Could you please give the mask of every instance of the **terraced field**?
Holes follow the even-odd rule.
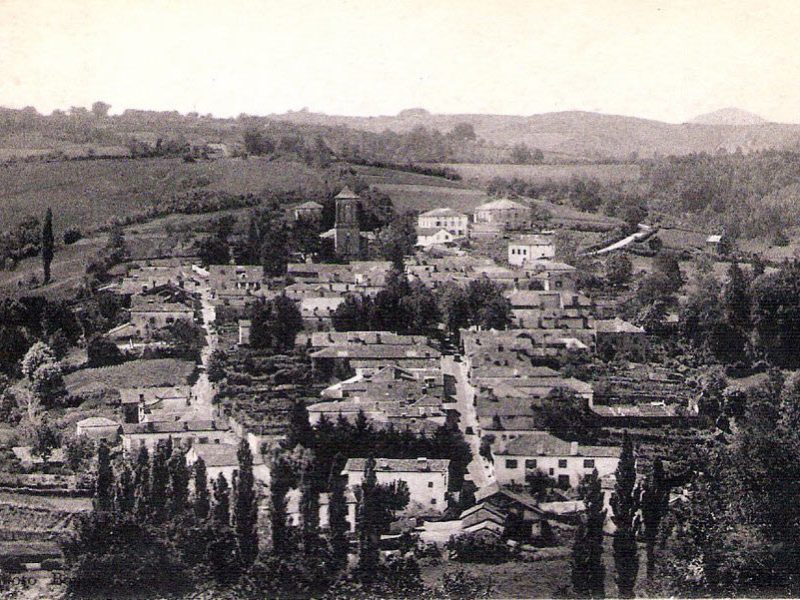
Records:
[[[508,179],[515,177],[532,182],[559,181],[567,181],[574,177],[597,179],[601,182],[636,180],[639,178],[639,167],[634,164],[587,164],[565,165],[523,165],[501,164],[476,164],[452,163],[439,166],[452,168],[462,176],[464,182],[474,185],[485,186],[493,177],[502,177]]]

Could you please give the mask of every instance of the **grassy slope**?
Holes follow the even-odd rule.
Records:
[[[70,374],[65,377],[65,383],[68,391],[73,394],[87,389],[133,387],[140,385],[144,382],[151,386],[168,386],[185,384],[195,367],[194,363],[173,359],[154,359],[152,360],[137,360],[110,367],[105,367],[93,369],[83,369]]]
[[[449,164],[443,165],[454,169],[470,184],[484,186],[490,180],[495,177],[511,178],[515,177],[534,182],[544,182],[548,180],[559,181],[568,181],[574,176],[585,178],[595,178],[602,182],[607,182],[629,180],[636,180],[639,176],[639,169],[637,165],[631,164],[621,164],[555,165],[522,165],[500,164]]]

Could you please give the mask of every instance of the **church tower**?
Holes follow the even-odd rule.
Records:
[[[361,239],[358,222],[358,216],[359,196],[352,192],[347,186],[335,197],[335,215],[334,238],[336,255],[343,258],[356,258],[360,255]]]

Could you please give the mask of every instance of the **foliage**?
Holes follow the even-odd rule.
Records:
[[[261,300],[252,308],[251,317],[251,328],[250,345],[255,348],[268,348],[278,352],[290,350],[294,347],[295,337],[303,328],[302,316],[295,302],[282,294],[267,301]]]
[[[56,428],[49,420],[45,419],[35,427],[33,441],[31,449],[32,454],[39,457],[47,464],[54,450],[60,447],[60,434]]]
[[[115,343],[104,336],[99,334],[92,337],[87,344],[87,366],[92,367],[99,367],[115,365],[124,362],[124,357]]]
[[[35,370],[31,384],[31,389],[45,406],[52,406],[62,398],[63,398],[66,392],[61,368],[59,363],[44,363]]]
[[[51,278],[51,265],[54,255],[54,241],[52,221],[52,210],[48,207],[42,228],[41,241],[41,254],[43,265],[43,279],[45,284],[49,283]]]
[[[632,438],[625,432],[623,438],[622,451],[615,474],[616,480],[615,489],[610,502],[613,514],[612,519],[616,527],[613,539],[613,550],[616,573],[616,580],[619,598],[634,598],[634,589],[639,567],[638,549],[636,538],[639,526],[637,512],[639,508],[639,491],[636,485],[635,457]]]
[[[490,533],[479,532],[477,533],[466,533],[454,536],[449,539],[445,546],[450,553],[451,558],[459,562],[471,563],[498,564],[510,560],[510,550],[507,544],[499,537]]]
[[[487,279],[471,280],[466,288],[467,302],[469,309],[469,324],[481,327],[485,329],[505,329],[510,325],[512,318],[510,302],[506,299],[500,286]]]
[[[34,374],[41,365],[56,363],[55,355],[48,345],[42,342],[35,342],[29,349],[22,360],[21,367],[22,374],[32,382]]]
[[[579,496],[583,499],[585,506],[585,516],[581,521],[576,532],[573,548],[572,559],[572,578],[573,590],[580,598],[600,598],[605,597],[605,568],[602,557],[603,549],[604,526],[606,518],[606,511],[604,507],[604,496],[596,469],[582,479],[579,488]]]
[[[643,488],[641,496],[641,506],[643,530],[643,534],[646,544],[647,575],[650,579],[655,573],[655,550],[660,530],[660,526],[667,514],[669,507],[670,486],[666,478],[661,460],[657,457],[653,463],[652,470]]]
[[[233,491],[234,495],[232,521],[238,544],[238,554],[244,567],[250,566],[255,560],[258,553],[257,513],[258,507],[253,470],[253,457],[246,439],[242,439],[237,452],[239,468],[234,479]]]
[[[614,253],[606,260],[606,281],[613,287],[619,287],[623,286],[629,282],[631,278],[633,270],[632,264],[626,253]]]

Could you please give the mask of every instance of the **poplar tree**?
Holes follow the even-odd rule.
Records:
[[[201,457],[193,464],[194,484],[194,488],[193,507],[195,516],[202,521],[208,518],[210,511],[210,501],[208,487],[207,471],[204,460]]]
[[[49,283],[51,279],[51,265],[54,255],[54,239],[52,225],[52,210],[48,207],[42,228],[41,237],[41,253],[43,264],[43,273],[44,283]]]
[[[293,474],[290,462],[284,453],[280,452],[273,456],[271,469],[270,492],[270,524],[273,554],[280,556],[286,556],[290,549],[290,541],[287,526],[287,516],[286,497],[292,485]]]
[[[234,490],[233,526],[237,539],[239,554],[243,566],[248,567],[253,564],[258,554],[257,510],[258,510],[253,471],[253,457],[249,446],[246,440],[242,438],[237,451],[238,464],[239,468],[236,474]]]
[[[169,493],[168,500],[170,517],[174,517],[180,515],[185,511],[188,505],[190,472],[186,464],[184,455],[180,452],[173,451],[168,463],[169,479]]]
[[[141,445],[138,452],[134,469],[134,512],[139,522],[146,520],[149,513],[149,501],[150,493],[149,488],[150,482],[149,451],[145,445]]]
[[[358,569],[365,582],[372,581],[379,565],[380,521],[380,509],[377,488],[377,479],[375,471],[376,460],[370,457],[365,463],[363,478],[360,488],[360,493],[357,522],[358,530]]]
[[[313,455],[304,463],[300,480],[300,517],[302,536],[303,550],[306,556],[314,555],[319,545],[319,492],[316,482]]]
[[[668,510],[670,489],[665,477],[661,460],[657,457],[653,463],[652,469],[641,495],[642,523],[644,527],[643,532],[646,545],[646,558],[647,578],[652,577],[655,571],[655,548],[660,525]]]
[[[156,523],[161,523],[165,520],[167,505],[167,497],[169,481],[169,472],[166,455],[167,447],[165,442],[159,442],[152,457],[150,470],[149,501],[149,509],[152,520]]]
[[[579,487],[579,493],[584,502],[585,508],[585,516],[579,524],[574,543],[572,559],[572,576],[573,588],[578,597],[595,598],[603,598],[605,594],[605,567],[602,559],[603,547],[603,529],[606,517],[601,486],[597,471],[595,470],[590,474],[586,476]]]
[[[212,518],[213,522],[217,528],[228,527],[230,524],[230,506],[229,487],[226,479],[221,472],[214,482],[214,500],[212,512]]]
[[[218,582],[228,584],[237,578],[240,571],[240,565],[236,537],[230,526],[230,489],[225,476],[221,472],[214,482],[214,501],[212,511],[212,520],[213,536],[207,548],[207,555],[211,568],[212,573]],[[237,478],[235,473],[233,478]]]
[[[135,488],[133,474],[128,464],[124,463],[121,468],[116,484],[114,492],[114,500],[115,510],[119,513],[130,513],[134,510],[135,496]]]
[[[616,527],[613,539],[613,553],[617,575],[616,580],[619,598],[633,598],[635,585],[638,574],[639,561],[636,537],[638,527],[639,491],[636,487],[635,457],[631,438],[626,431],[623,437],[622,451],[616,471],[616,485],[611,500],[613,515],[612,519]]]
[[[114,477],[110,461],[110,454],[109,449],[105,441],[101,441],[98,447],[98,464],[93,503],[95,511],[101,512],[110,512],[113,508]]]
[[[338,452],[333,461],[329,482],[329,516],[330,539],[334,564],[339,569],[344,569],[347,565],[349,546],[348,535],[350,527],[347,518],[346,488],[345,479],[339,474],[345,460]]]

